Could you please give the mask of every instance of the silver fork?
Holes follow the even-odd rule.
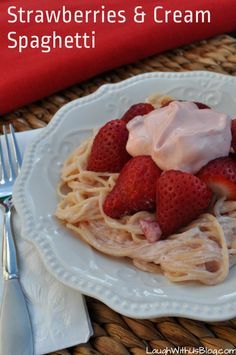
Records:
[[[12,227],[12,217],[13,207],[12,197],[13,185],[20,170],[22,161],[21,156],[12,125],[10,125],[10,132],[9,136],[4,125],[3,130],[6,148],[6,154],[0,141],[0,171],[1,175],[0,186],[0,203],[4,210],[3,248],[2,253],[3,270],[4,286],[0,317],[0,355],[31,355],[34,353],[33,346],[33,340],[31,324],[28,310],[25,298],[19,280],[19,273],[17,263],[17,256]]]

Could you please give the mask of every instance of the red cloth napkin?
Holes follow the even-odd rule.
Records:
[[[194,0],[190,1],[168,0],[157,1],[153,0],[144,1],[130,0],[89,0],[81,0],[77,1],[69,0],[51,0],[43,2],[27,0],[19,0],[15,1],[1,0],[0,5],[0,70],[0,114],[4,113],[81,81],[92,77],[97,74],[121,65],[129,63],[155,53],[186,44],[218,34],[232,31],[236,29],[235,15],[236,11],[236,0]],[[33,23],[8,23],[9,16],[6,9],[13,5],[27,9],[37,10],[54,9],[59,10],[63,5],[72,10],[101,9],[102,4],[107,9],[118,10],[122,9],[126,10],[127,22],[119,24],[100,23],[94,24],[90,23],[78,24],[73,22],[69,24],[62,23],[58,24],[52,23],[37,24]],[[96,30],[96,49],[55,49],[50,53],[43,53],[38,49],[27,49],[20,53],[15,49],[7,49],[8,43],[7,35],[9,31],[15,31],[20,34],[35,35],[45,35],[50,34],[54,31],[63,36],[77,32],[89,32],[92,30]],[[166,10],[211,10],[211,23],[175,23],[171,21],[167,23],[154,23],[153,18],[153,8],[161,4]],[[141,4],[146,14],[145,23],[139,24],[133,22],[133,9]]]

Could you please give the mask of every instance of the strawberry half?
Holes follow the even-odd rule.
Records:
[[[126,124],[135,117],[137,116],[141,116],[145,115],[154,110],[154,108],[151,104],[147,103],[137,103],[139,104],[135,104],[130,107],[121,118]]]
[[[232,157],[224,157],[222,158],[218,158],[210,162],[200,170],[197,176],[208,185],[211,190],[219,197],[225,197],[229,200],[236,200],[236,160]]]
[[[103,207],[105,213],[112,218],[120,218],[123,216],[132,214],[139,211],[149,211],[154,210],[156,197],[156,182],[162,172],[149,156],[137,156],[128,161],[121,171],[115,186],[111,192],[107,195]]]
[[[164,238],[178,231],[178,229],[189,223],[195,219],[208,208],[212,195],[210,190],[205,183],[195,176],[191,174],[174,170],[169,170],[162,174],[162,175],[157,182],[157,193],[156,197],[157,205],[157,221],[162,231]]]
[[[233,120],[232,121],[231,126],[232,140],[231,145],[235,153],[236,151],[236,119],[235,119]]]
[[[88,161],[87,170],[98,172],[108,172],[112,173],[119,172],[125,164],[131,157],[126,150],[126,145],[128,138],[128,131],[125,122],[121,120],[117,119],[109,122],[102,127],[97,134],[94,140],[91,151]]]

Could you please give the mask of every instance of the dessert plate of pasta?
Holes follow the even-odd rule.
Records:
[[[236,316],[236,122],[236,78],[207,72],[192,72],[188,73],[146,73],[116,84],[105,85],[93,94],[65,105],[36,139],[27,150],[21,174],[15,186],[14,201],[22,222],[22,235],[35,244],[47,268],[58,280],[83,293],[99,299],[120,313],[134,318],[151,318],[170,315],[210,321],[229,319]]]

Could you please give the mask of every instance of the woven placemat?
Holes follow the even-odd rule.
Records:
[[[118,314],[100,302],[91,298],[86,298],[89,311],[91,318],[94,331],[94,335],[87,344],[82,344],[70,349],[63,350],[50,354],[53,355],[92,355],[98,354],[113,355],[126,355],[128,354],[141,355],[157,351],[166,350],[166,354],[172,355],[171,350],[183,347],[185,351],[195,348],[201,350],[205,348],[212,351],[221,350],[219,354],[223,354],[222,351],[229,351],[235,349],[236,343],[236,319],[225,322],[213,323],[205,323],[184,318],[163,317],[151,320],[138,320],[129,318]],[[230,354],[230,352],[225,352],[225,354]],[[178,352],[180,355],[185,353]]]
[[[184,351],[192,348],[207,349],[211,351],[221,350],[221,353],[230,354],[230,350],[236,349],[236,319],[225,322],[215,323],[208,323],[179,318],[168,317],[151,320],[136,320],[121,316],[97,300],[86,297],[89,313],[93,324],[94,334],[88,343],[56,352],[50,355],[87,355],[97,354],[118,355],[133,354],[138,355],[165,350],[170,350],[179,347],[184,347]],[[82,83],[32,104],[28,105],[2,117],[0,128],[2,124],[11,122],[17,131],[23,131],[46,126],[56,111],[66,103],[77,98],[90,94],[103,84],[114,83],[145,72],[162,71],[174,71],[207,70],[225,74],[236,75],[236,39],[230,36],[223,35],[215,38],[161,54],[150,57],[132,64],[121,67]]]
[[[230,36],[223,35],[212,39],[164,53],[160,55],[156,55],[135,63],[121,67],[74,86],[36,102],[18,109],[11,113],[1,117],[0,130],[2,129],[2,124],[11,122],[17,131],[23,131],[46,126],[57,110],[69,101],[85,96],[93,92],[102,85],[108,83],[115,83],[128,78],[145,72],[164,71],[176,71],[207,70],[227,74],[236,75],[236,39]]]

